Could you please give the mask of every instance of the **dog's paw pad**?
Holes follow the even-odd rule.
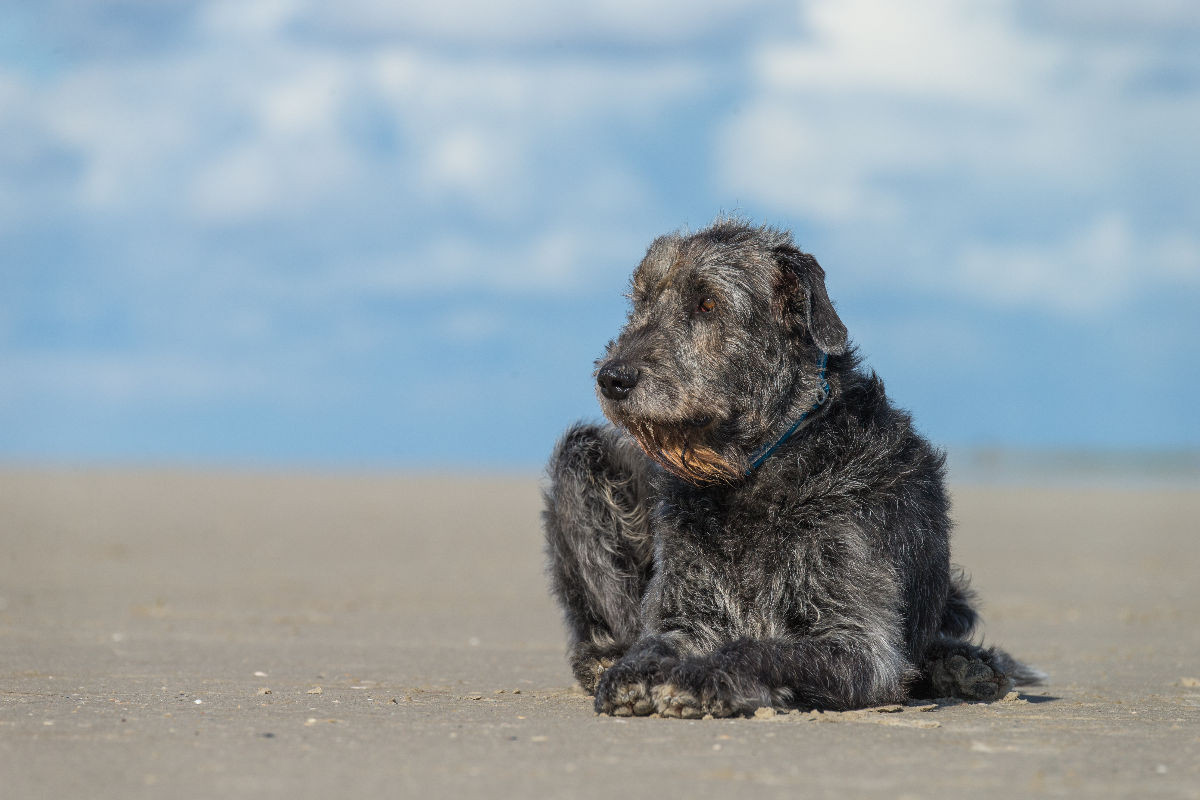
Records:
[[[705,712],[696,696],[682,689],[674,684],[667,683],[654,687],[653,694],[656,710],[664,717],[694,719],[702,717]]]
[[[605,687],[604,691],[597,693],[597,711],[604,713],[608,713],[615,716],[646,716],[655,711],[654,703],[646,685],[642,682],[636,681]]]
[[[705,703],[705,711],[716,718],[726,718],[740,715],[740,712],[729,703],[722,699],[717,698]]]

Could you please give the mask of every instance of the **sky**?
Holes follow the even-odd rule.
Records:
[[[0,16],[0,460],[12,462],[229,464],[322,467],[537,469],[566,424],[597,416],[592,363],[624,320],[627,278],[656,234],[703,227],[724,212],[787,228],[826,268],[828,289],[865,359],[930,438],[945,446],[1086,450],[1200,449],[1200,45],[1200,6],[1191,0],[963,0],[762,2],[443,0],[437,4],[290,0],[186,2],[47,0],[6,5]]]

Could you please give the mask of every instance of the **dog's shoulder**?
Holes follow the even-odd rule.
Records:
[[[853,374],[844,385],[840,400],[831,411],[828,429],[832,434],[832,439],[851,452],[866,449],[881,457],[895,456],[907,459],[906,451],[925,451],[935,455],[936,449],[919,431],[910,412],[893,402],[886,390],[883,380],[875,372]]]
[[[771,480],[775,485],[792,487],[792,492],[800,496],[848,499],[853,496],[858,502],[887,501],[907,484],[940,484],[944,479],[944,454],[919,432],[911,415],[889,398],[882,380],[874,372],[848,374],[827,412],[816,419],[809,433],[782,449]]]

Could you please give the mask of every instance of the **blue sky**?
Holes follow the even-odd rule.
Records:
[[[933,439],[952,446],[1175,449],[1200,447],[1200,357],[1200,6],[1188,0],[808,2],[446,1],[442,3],[53,1],[9,6],[0,17],[0,460],[536,468],[569,420],[596,415],[591,364],[623,319],[626,278],[652,236],[682,226],[701,227],[723,210],[791,228],[827,269],[830,292],[869,363]]]

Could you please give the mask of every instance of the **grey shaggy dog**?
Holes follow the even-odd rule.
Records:
[[[672,234],[655,240],[632,277],[629,320],[597,366],[598,395],[609,426],[577,424],[562,437],[549,463],[544,522],[552,589],[566,616],[571,669],[601,714],[686,717],[743,715],[763,706],[841,710],[943,695],[988,701],[1041,676],[997,648],[984,648],[969,641],[978,619],[963,575],[951,568],[944,456],[915,431],[909,415],[890,403],[877,376],[864,373],[825,289],[823,269],[783,231],[725,219],[694,235]]]

